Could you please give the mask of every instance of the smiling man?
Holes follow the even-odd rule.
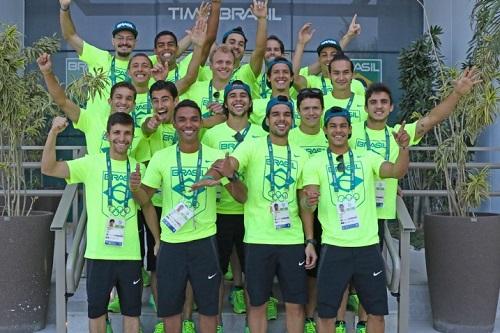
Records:
[[[347,284],[351,281],[358,292],[360,299],[368,314],[367,331],[373,333],[384,333],[384,317],[388,312],[385,272],[385,266],[378,244],[378,230],[375,197],[375,178],[401,178],[406,174],[409,162],[409,154],[408,149],[409,137],[403,126],[394,134],[399,150],[399,155],[395,163],[388,162],[376,154],[369,152],[361,155],[353,152],[349,147],[348,140],[352,133],[350,115],[344,108],[332,107],[324,114],[324,132],[328,139],[329,145],[327,150],[312,157],[305,166],[301,205],[303,209],[303,215],[306,220],[312,220],[314,211],[318,205],[318,213],[322,228],[322,256],[317,278],[318,298],[317,307],[319,333],[332,333],[335,328],[335,319]]]
[[[142,267],[137,224],[137,210],[138,206],[133,198],[135,188],[128,183],[132,173],[141,173],[141,167],[135,160],[127,155],[134,133],[133,119],[127,113],[115,112],[108,118],[106,134],[110,143],[110,149],[105,153],[90,155],[71,161],[56,161],[56,136],[65,129],[68,123],[66,118],[56,117],[49,132],[42,156],[41,167],[42,173],[49,176],[66,179],[69,184],[83,183],[85,188],[88,219],[87,224],[87,243],[85,253],[87,265],[87,286],[89,329],[91,333],[106,333],[106,319],[108,300],[112,288],[116,286],[122,303],[121,312],[123,316],[123,332],[134,333],[139,332],[139,317],[141,313],[141,298],[142,292],[141,271]],[[142,206],[144,213],[148,216],[146,220],[154,235],[156,246],[159,246],[159,231],[156,223],[157,219],[154,209],[149,202],[144,202]]]

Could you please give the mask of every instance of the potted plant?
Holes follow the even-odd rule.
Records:
[[[54,238],[50,230],[53,214],[49,212],[33,211],[34,198],[27,197],[25,171],[22,165],[26,160],[26,152],[21,149],[23,145],[33,144],[44,139],[47,117],[58,110],[52,103],[43,86],[39,84],[41,77],[37,70],[27,70],[28,65],[34,63],[37,57],[44,52],[55,53],[59,48],[59,40],[54,37],[43,37],[29,47],[23,47],[21,41],[23,37],[15,26],[3,25],[0,34],[0,192],[0,241],[2,248],[0,255],[3,273],[0,279],[0,332],[32,332],[44,327],[51,280]],[[102,86],[102,72],[97,77],[97,84],[86,77],[74,83],[73,94],[84,100],[88,92],[93,92]],[[89,82],[94,83],[89,89],[84,89]]]
[[[435,214],[426,214],[424,222],[424,233],[427,271],[434,328],[443,332],[493,332],[500,285],[500,218],[498,214],[479,213],[474,211],[489,194],[488,171],[469,168],[465,165],[474,157],[466,149],[473,145],[483,129],[492,124],[498,112],[500,68],[500,13],[498,0],[477,0],[474,5],[471,17],[473,29],[473,37],[470,42],[465,66],[475,65],[480,69],[482,82],[475,87],[472,92],[460,100],[454,112],[446,122],[435,129],[435,137],[438,147],[434,157],[437,164],[437,169],[444,177],[444,182],[447,193],[447,211]],[[440,100],[451,93],[453,80],[458,76],[459,70],[443,66],[438,45],[431,37],[432,47],[429,56],[434,59],[435,80],[432,87],[436,89],[436,100]]]

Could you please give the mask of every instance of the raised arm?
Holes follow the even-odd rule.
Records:
[[[73,49],[80,55],[82,54],[83,50],[83,46],[84,42],[82,38],[78,35],[70,14],[70,7],[72,0],[59,0],[60,4],[60,24],[63,37],[68,44],[70,44]]]
[[[220,16],[221,0],[212,0],[210,7],[210,14],[208,18],[208,22],[207,33],[205,44],[203,46],[202,53],[201,64],[205,64],[208,58],[212,44],[215,42],[219,25]]]
[[[398,179],[404,177],[408,171],[409,161],[409,136],[405,129],[404,130],[405,124],[404,121],[398,132],[393,134],[396,141],[398,143],[399,149],[397,160],[393,163],[387,161],[383,162],[380,168],[379,172],[380,178],[393,178]]]
[[[189,63],[188,68],[186,74],[182,79],[178,80],[175,84],[177,88],[179,95],[181,95],[188,90],[191,85],[195,82],[198,75],[198,71],[202,60],[202,50],[206,40],[207,28],[207,22],[204,20],[198,20],[193,28],[189,34],[192,42],[194,45],[194,50],[193,55]]]
[[[52,63],[50,57],[47,53],[43,53],[37,60],[37,63],[42,74],[47,87],[49,93],[54,101],[58,106],[66,115],[71,121],[77,123],[79,119],[80,114],[80,110],[79,106],[72,102],[66,95],[64,89],[60,85],[57,79],[52,70]]]
[[[457,81],[451,94],[443,100],[440,104],[435,107],[425,116],[418,121],[416,127],[415,139],[419,139],[422,137],[435,126],[450,116],[461,97],[467,94],[472,90],[473,86],[481,82],[479,72],[475,67],[470,68],[466,68]]]
[[[176,57],[180,57],[191,45],[191,37],[189,33],[186,33],[186,34],[183,38],[178,41],[178,46],[176,54]],[[197,20],[202,19],[207,20],[210,13],[210,9],[211,7],[210,3],[203,1],[202,2],[198,8],[196,21]]]
[[[267,22],[268,0],[263,1],[259,1],[253,0],[253,2],[250,8],[251,8],[252,13],[257,19],[256,43],[254,51],[252,52],[249,64],[256,78],[260,75],[266,47],[267,35]]]
[[[360,24],[356,22],[357,16],[357,14],[355,14],[352,19],[347,32],[346,33],[341,39],[339,43],[343,51],[351,41],[355,38],[360,35],[361,31],[361,26]]]
[[[301,28],[298,33],[297,39],[297,43],[294,54],[292,59],[294,75],[294,86],[297,91],[304,88],[307,88],[307,81],[304,77],[299,74],[303,55],[307,43],[311,40],[314,33],[316,29],[312,29],[312,23],[305,23]]]
[[[56,143],[57,135],[63,131],[67,127],[68,123],[66,118],[62,117],[55,117],[52,123],[52,126],[48,134],[45,145],[43,150],[41,164],[41,172],[45,175],[64,179],[69,178],[70,172],[67,163],[64,161],[56,161]]]

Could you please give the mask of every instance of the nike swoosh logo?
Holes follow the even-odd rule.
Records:
[[[298,263],[299,266],[303,266],[305,262],[305,260]]]
[[[133,285],[137,285],[141,280],[142,279],[137,279],[139,280],[133,281]]]
[[[382,272],[382,270],[378,272],[373,272],[373,276],[375,277],[381,274]]]
[[[209,274],[208,279],[211,279],[217,275],[217,273],[212,274],[214,275],[210,275]]]

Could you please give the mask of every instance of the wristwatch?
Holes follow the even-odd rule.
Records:
[[[305,242],[306,247],[309,244],[313,244],[311,245],[315,246],[317,245],[317,241],[314,239],[306,239]]]

